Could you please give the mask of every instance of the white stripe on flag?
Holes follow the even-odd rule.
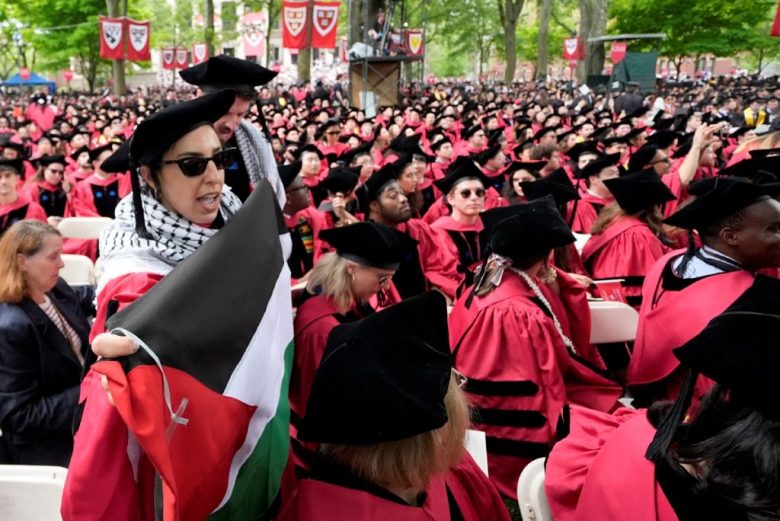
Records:
[[[285,262],[266,308],[265,313],[244,355],[232,374],[223,394],[258,407],[251,420],[245,441],[234,457],[230,469],[228,487],[222,501],[215,511],[224,506],[231,496],[238,472],[252,452],[270,420],[275,416],[280,397],[282,382],[285,370],[284,356],[286,348],[293,338],[292,307],[290,285],[290,272]]]

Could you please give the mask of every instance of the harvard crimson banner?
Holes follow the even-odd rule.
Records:
[[[127,54],[126,58],[131,61],[148,61],[151,59],[149,42],[150,38],[150,21],[136,21],[128,18],[127,23],[127,31],[128,39]]]
[[[627,44],[624,42],[612,42],[610,57],[613,64],[617,64],[621,62],[625,57],[627,49]]]
[[[175,68],[181,69],[185,69],[189,66],[188,59],[188,53],[187,49],[176,48],[175,51]]]
[[[302,49],[306,47],[307,2],[284,1],[282,4],[283,47],[290,49]]]
[[[579,37],[575,37],[573,38],[565,39],[563,49],[563,56],[565,60],[573,61],[580,60],[584,58],[584,48],[582,45]]]
[[[192,59],[193,65],[204,62],[208,59],[208,51],[207,44],[203,43],[194,43],[192,50]]]
[[[778,2],[778,5],[775,19],[771,28],[770,35],[775,37],[780,36],[780,2]]]
[[[313,9],[312,24],[312,33],[311,48],[335,48],[338,24],[340,2],[333,2],[321,0],[315,0]]]
[[[124,19],[120,18],[115,19],[99,16],[100,36],[100,57],[105,59],[118,60],[124,59]]]
[[[162,64],[163,69],[167,70],[171,70],[175,69],[175,49],[169,48],[165,48],[161,50]]]
[[[265,12],[254,12],[252,13],[245,13],[242,18],[242,27],[243,25],[242,36],[245,56],[252,56],[265,57],[266,51],[266,35],[268,20]]]
[[[406,36],[405,45],[409,54],[414,55],[422,55],[424,52],[424,42],[423,31],[420,29],[410,29],[405,32]]]

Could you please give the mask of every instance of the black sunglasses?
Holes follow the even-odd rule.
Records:
[[[471,197],[472,191],[471,189],[464,189],[459,192],[462,198],[467,199]],[[473,192],[478,198],[482,198],[486,195],[486,191],[483,189],[475,189],[477,190],[473,190]]]
[[[224,149],[210,157],[189,157],[173,160],[160,161],[162,165],[169,164],[177,164],[183,175],[189,177],[196,177],[202,175],[205,171],[209,161],[213,161],[217,169],[221,170],[232,163],[234,159],[234,155],[237,149],[235,147]]]

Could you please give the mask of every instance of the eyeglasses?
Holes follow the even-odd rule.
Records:
[[[189,157],[173,160],[160,161],[162,165],[171,164],[176,164],[186,177],[196,177],[202,175],[205,171],[209,161],[213,161],[215,166],[218,170],[222,170],[233,162],[236,148],[227,148],[217,153],[210,157]]]
[[[472,192],[479,198],[485,197],[486,193],[487,192],[483,189],[477,189],[473,190],[469,189],[464,189],[459,192],[460,196],[465,199],[471,198]]]
[[[342,132],[338,131],[329,131],[325,133],[328,135],[338,135]]]
[[[63,174],[65,170],[61,169],[57,169],[49,168],[47,170],[52,173],[55,174]]]

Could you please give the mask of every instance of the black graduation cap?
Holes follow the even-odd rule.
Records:
[[[587,153],[599,154],[597,147],[596,142],[592,141],[584,141],[576,144],[567,151],[566,154],[572,161],[577,161],[582,154]]]
[[[777,368],[780,363],[780,351],[776,348],[780,340],[780,279],[758,274],[752,285],[721,314],[713,318],[701,332],[673,352],[687,370],[682,389],[674,405],[659,427],[646,453],[647,458],[656,462],[666,458],[668,450],[689,408],[698,374],[708,377],[729,390],[729,400],[740,404],[747,408],[759,410],[774,420],[780,419],[780,410],[776,398],[780,390],[780,381],[776,376]]]
[[[722,176],[732,176],[752,178],[757,174],[762,171],[777,175],[780,174],[780,156],[766,156],[762,157],[752,157],[738,162],[722,170],[718,173]]]
[[[12,170],[16,175],[20,175],[23,171],[23,160],[20,158],[14,159],[10,159],[0,158],[0,171],[5,170]]]
[[[445,136],[445,137],[435,142],[430,145],[431,150],[435,152],[442,146],[447,143],[452,144],[452,142],[450,138]]]
[[[326,241],[343,257],[363,265],[392,270],[397,269],[398,266],[416,246],[417,242],[408,235],[382,224],[366,221],[338,228],[333,228],[320,232],[320,238]]]
[[[480,165],[484,165],[488,161],[496,157],[501,150],[501,145],[495,145],[488,148],[476,156],[476,160]]]
[[[536,132],[532,138],[533,141],[538,142],[542,137],[551,132],[555,133],[557,127],[555,126],[552,126],[548,127],[543,127],[538,131]]]
[[[578,191],[569,178],[564,169],[560,168],[548,175],[533,181],[524,181],[520,183],[524,194],[529,201],[539,199],[548,195],[552,196],[557,206],[561,206],[571,201],[580,199]]]
[[[464,130],[461,137],[465,140],[469,138],[482,129],[483,128],[479,125],[473,125]]]
[[[644,170],[616,178],[604,180],[605,184],[612,194],[621,208],[628,214],[634,214],[651,207],[676,198],[655,172],[651,170]]]
[[[320,187],[334,194],[339,193],[345,194],[353,191],[357,185],[359,178],[360,171],[363,167],[342,167],[340,166],[330,169],[326,177],[319,184]]]
[[[671,117],[672,118],[660,118],[654,121],[653,128],[657,131],[663,130],[667,130],[671,128],[675,121],[675,118]],[[664,114],[660,110],[658,114]]]
[[[644,132],[647,132],[648,128],[646,127],[638,127],[634,128],[625,135],[626,140],[630,140],[638,136]]]
[[[539,172],[545,167],[548,161],[544,160],[540,160],[538,161],[514,161],[505,169],[504,174],[509,177],[515,172],[519,170],[525,170],[531,173],[535,176],[538,176]]]
[[[28,156],[28,150],[27,146],[21,143],[18,143],[10,141],[3,145],[3,149],[8,148],[16,150],[18,154],[21,159],[26,159]]]
[[[448,335],[446,301],[440,293],[430,292],[409,299],[359,320],[336,326],[329,335],[322,361],[315,375],[300,436],[305,441],[346,445],[367,445],[401,440],[440,428],[448,421],[444,399],[448,388],[452,367]]]
[[[100,168],[104,172],[122,174],[130,170],[131,166],[129,159],[129,154],[130,142],[125,140],[113,154],[104,160]]]
[[[613,153],[615,154],[602,155],[589,163],[577,174],[577,178],[582,179],[597,175],[604,169],[611,166],[616,166],[621,157],[621,153]]]
[[[511,258],[518,258],[539,255],[558,247],[573,243],[575,239],[569,227],[563,219],[552,196],[547,196],[526,203],[491,209],[481,214],[481,219],[485,227],[485,232],[489,238],[488,243],[488,251]]]
[[[672,154],[672,158],[676,159],[683,158],[689,153],[692,147],[692,138],[688,139],[683,143],[677,142],[681,146]]]
[[[675,139],[679,143],[682,139],[682,134],[668,130],[658,130],[647,138],[647,143],[656,145],[660,149],[666,149],[675,143]]]
[[[303,163],[299,160],[292,163],[284,165],[278,165],[277,168],[278,173],[282,181],[284,188],[288,188],[299,174]]]
[[[365,183],[365,194],[368,202],[375,200],[386,186],[391,182],[397,180],[397,178],[400,174],[401,170],[396,162],[384,164],[378,171],[373,173]]]
[[[38,165],[42,166],[46,166],[57,163],[64,165],[66,164],[65,157],[62,155],[45,155],[47,156],[42,156],[36,159],[35,161]]]
[[[756,159],[766,158],[769,157],[780,156],[780,148],[772,148],[770,149],[754,149],[749,152],[751,158]]]
[[[326,157],[322,152],[315,144],[309,143],[302,147],[298,148],[295,154],[296,158],[301,158],[305,152],[311,152],[316,153],[320,160],[324,160]]]
[[[497,128],[489,132],[488,143],[488,147],[492,147],[500,144],[501,141],[506,139],[504,133],[504,128]]]
[[[107,143],[109,144],[102,145],[89,150],[90,160],[94,161],[98,160],[99,156],[105,151],[113,151],[113,143]]]
[[[664,222],[669,225],[691,230],[701,228],[721,221],[725,218],[763,199],[769,198],[766,187],[752,183],[747,178],[717,176],[693,183],[690,187],[690,193],[696,197],[667,218]]]
[[[641,170],[651,163],[658,151],[658,146],[651,144],[646,144],[640,148],[630,156],[628,167],[629,171],[633,172]]]
[[[226,55],[219,55],[186,69],[181,70],[179,74],[183,80],[192,85],[207,86],[214,88],[247,87],[252,87],[266,84],[275,78],[278,73],[265,68],[255,63],[245,60]]]
[[[351,163],[356,157],[363,155],[371,155],[371,150],[374,144],[373,140],[365,143],[349,150],[343,153],[340,157],[341,160],[347,164]]]
[[[464,180],[473,179],[479,180],[483,185],[483,187],[488,187],[491,183],[476,164],[472,160],[468,159],[461,163],[458,167],[451,169],[445,177],[433,182],[444,194],[448,194],[458,183]]]

